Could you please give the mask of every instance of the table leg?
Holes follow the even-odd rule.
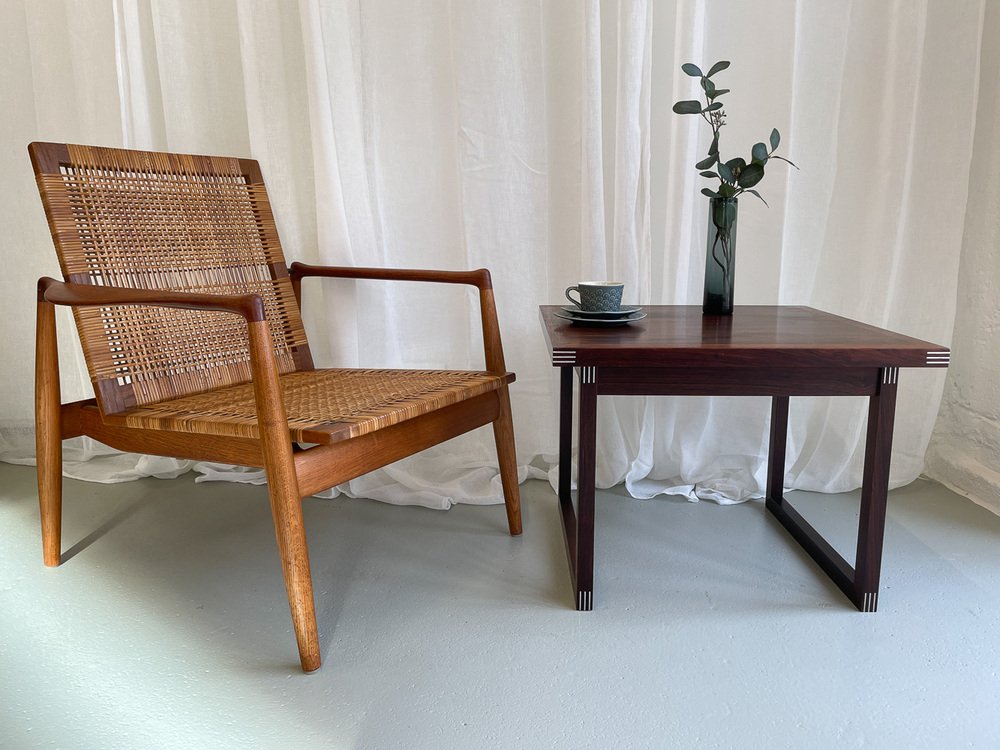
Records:
[[[573,503],[571,487],[572,473],[573,383],[574,367],[562,367],[560,371],[559,463],[558,486],[559,505],[572,581],[575,587],[577,554],[577,518]]]
[[[862,612],[874,612],[877,608],[882,546],[883,542],[898,368],[879,369],[879,382],[874,395],[870,396],[868,424],[856,558],[854,568],[783,497],[782,481],[787,423],[787,397],[774,397],[772,404],[772,419],[766,506],[796,540]]]
[[[789,398],[785,396],[774,396],[772,403],[767,483],[765,503],[766,507],[847,596],[853,601],[855,589],[853,569],[819,532],[814,529],[783,496],[783,482],[785,467]]]
[[[766,497],[781,500],[783,496],[783,483],[785,467],[789,397],[785,396],[773,396],[772,401]]]
[[[560,499],[569,499],[571,491],[572,463],[572,427],[573,381],[574,367],[561,367],[560,372],[560,403],[559,430],[559,463],[558,492]]]
[[[877,608],[890,464],[898,374],[898,368],[884,368],[878,390],[870,399],[866,447],[861,500],[858,541],[855,565],[855,581],[854,604],[864,612],[875,612]]]
[[[576,607],[578,611],[590,611],[593,607],[594,506],[596,451],[596,367],[584,367],[579,369],[581,378],[577,504],[575,509],[571,489],[572,461],[572,416],[574,367],[563,367],[560,376],[560,392],[559,471],[558,484],[559,504],[572,581],[576,594]]]
[[[575,572],[576,603],[578,611],[589,611],[593,609],[594,520],[595,508],[596,433],[597,409],[596,367],[580,367],[580,388],[578,466],[577,526]]]

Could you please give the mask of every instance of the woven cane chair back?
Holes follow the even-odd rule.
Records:
[[[264,300],[279,372],[313,369],[308,345],[257,161],[56,144],[32,144],[31,155],[64,280],[81,284],[219,294],[259,294]],[[105,415],[134,407],[248,382],[251,376],[244,320],[238,316],[214,312],[123,305],[73,309],[96,397]]]

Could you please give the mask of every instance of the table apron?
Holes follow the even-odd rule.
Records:
[[[602,367],[580,367],[581,377],[586,382],[593,382],[599,395],[723,396],[728,395],[751,396],[831,396],[874,395],[885,376],[881,367],[834,367],[826,368],[804,367],[727,367],[705,368],[681,367]]]

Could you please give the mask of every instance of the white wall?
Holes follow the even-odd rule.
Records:
[[[997,366],[1000,349],[1000,5],[987,2],[983,32],[980,83],[972,165],[959,276],[959,292],[953,343],[953,355],[939,416],[926,459],[926,474],[1000,514],[1000,373]]]

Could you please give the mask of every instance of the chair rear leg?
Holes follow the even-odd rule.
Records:
[[[43,299],[39,292],[36,326],[35,387],[35,419],[36,459],[44,564],[48,566],[59,566],[61,557],[62,461],[61,401],[54,307]]]
[[[513,424],[508,389],[505,385],[498,391],[500,414],[493,423],[493,427],[509,528],[511,535],[520,535],[522,531],[522,523]]]

